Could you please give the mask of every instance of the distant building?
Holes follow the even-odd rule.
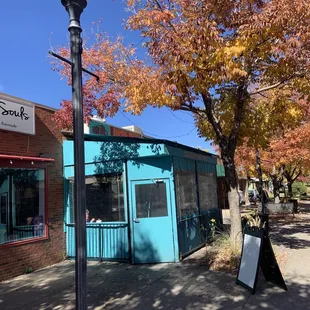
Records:
[[[94,134],[106,136],[112,136],[140,138],[147,137],[147,136],[143,134],[142,130],[138,127],[134,125],[127,126],[120,128],[122,127],[117,127],[113,125],[107,124],[105,119],[102,119],[96,116],[90,119],[88,124],[84,124],[84,133],[87,134]]]

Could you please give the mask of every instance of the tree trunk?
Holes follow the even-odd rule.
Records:
[[[230,238],[233,246],[240,247],[242,243],[242,236],[241,217],[239,203],[238,185],[233,156],[233,154],[229,154],[229,152],[222,151],[222,156],[223,164],[225,169],[225,173],[228,191],[228,197],[230,212],[231,225]]]
[[[293,194],[292,191],[292,185],[293,185],[291,181],[288,181],[288,185],[287,183],[288,187],[288,197],[291,198],[292,198]]]
[[[245,200],[245,204],[248,205],[250,204],[249,199],[248,191],[249,185],[248,175],[246,178],[246,183],[244,192]]]
[[[275,203],[278,203],[280,199],[280,186],[279,181],[276,176],[272,176],[273,189],[274,199]]]
[[[291,198],[292,198],[293,194],[292,192],[292,188],[293,184],[296,180],[301,174],[301,169],[296,170],[298,169],[296,167],[292,168],[293,167],[286,167],[284,171],[284,175],[287,181],[288,189],[288,197]]]
[[[273,171],[271,175],[270,173],[270,176],[272,180],[273,185],[274,201],[275,203],[279,203],[280,201],[280,188],[282,185],[284,171],[284,167],[282,166],[276,172],[276,167],[273,167]]]
[[[239,204],[238,185],[234,161],[234,157],[238,139],[239,132],[243,117],[244,104],[249,100],[248,86],[248,82],[247,78],[242,78],[236,90],[236,102],[232,126],[229,135],[225,135],[219,121],[216,116],[215,107],[215,101],[208,90],[200,92],[201,94],[205,108],[205,115],[213,128],[216,136],[216,141],[219,146],[224,167],[228,191],[228,197],[231,221],[231,232],[230,237],[232,245],[241,247],[242,241],[242,235],[241,218]],[[197,115],[201,115],[199,111]]]

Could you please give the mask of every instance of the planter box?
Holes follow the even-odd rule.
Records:
[[[289,214],[293,213],[293,209],[294,205],[293,203],[275,203],[269,202],[266,206],[269,214]],[[258,211],[260,212],[262,211],[261,204],[258,207]]]

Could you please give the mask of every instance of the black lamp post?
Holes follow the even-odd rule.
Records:
[[[269,223],[267,210],[265,200],[265,196],[263,186],[263,182],[261,165],[261,161],[259,152],[258,148],[255,148],[256,160],[257,166],[257,170],[260,186],[260,193],[262,209],[261,212],[261,217],[262,221],[265,225],[265,231],[266,235],[268,235],[269,229]]]
[[[87,5],[87,0],[61,0],[61,2],[69,14],[69,25],[71,54],[72,70],[72,91],[73,113],[74,156],[74,164],[75,184],[74,188],[75,220],[75,249],[76,253],[75,272],[76,296],[76,309],[81,310],[87,309],[87,273],[86,250],[86,223],[85,216],[86,212],[85,201],[85,172],[84,164],[85,160],[84,155],[84,133],[83,110],[82,85],[82,66],[81,62],[82,44],[81,34],[82,30],[80,26],[80,17],[84,9]]]

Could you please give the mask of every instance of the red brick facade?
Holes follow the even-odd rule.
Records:
[[[136,133],[131,131],[120,128],[114,127],[115,126],[110,126],[111,130],[111,136],[128,137],[137,138],[141,138],[141,134]]]
[[[20,244],[10,244],[0,245],[0,281],[6,279],[23,274],[26,267],[30,267],[34,270],[59,262],[63,259],[65,252],[65,238],[63,230],[63,193],[62,150],[62,136],[60,130],[56,128],[52,118],[54,111],[37,105],[35,109],[36,113],[36,132],[35,136],[26,135],[20,133],[8,132],[0,130],[0,154],[17,155],[38,157],[42,156],[52,158],[56,161],[47,165],[47,180],[48,184],[47,197],[47,214],[48,236],[48,240],[26,240]]]

